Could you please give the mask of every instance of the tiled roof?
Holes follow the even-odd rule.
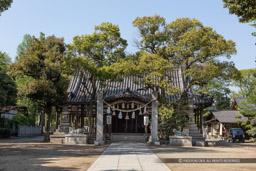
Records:
[[[145,101],[152,98],[152,90],[150,89],[145,89],[145,85],[142,82],[143,77],[139,76],[134,76],[132,77],[125,77],[124,76],[123,81],[115,81],[107,80],[106,85],[105,87],[100,89],[99,82],[96,82],[97,91],[101,90],[102,91],[104,92],[104,98],[105,100],[113,98],[120,98],[125,97],[126,92],[129,90],[134,95],[135,95],[142,100]],[[68,91],[69,95],[68,100],[69,103],[85,103],[89,102],[90,98],[90,94],[92,91],[92,86],[91,82],[86,80],[89,78],[89,75],[85,73],[77,71],[73,76],[70,81],[69,88],[68,86]],[[183,78],[181,69],[176,69],[171,72],[170,72],[166,78],[167,82],[172,83],[172,85],[178,88],[182,91],[184,90],[184,78]],[[180,95],[182,93],[177,93],[174,95],[168,95],[168,97],[167,97],[169,101],[173,101],[177,99]]]
[[[243,122],[244,122],[248,120],[248,118],[243,116],[243,115],[240,114],[240,111],[234,110],[223,110],[221,111],[211,111],[212,113],[219,122],[224,123],[237,123],[235,122],[239,120]],[[241,118],[236,118],[236,116],[241,116]]]
[[[117,81],[107,80],[106,84],[104,88],[100,88],[99,82],[96,82],[97,91],[103,91],[105,101],[110,101],[118,99],[122,99],[133,98],[140,100],[144,102],[150,101],[152,98],[152,89],[146,88],[143,82],[143,78],[140,74],[136,76],[124,77],[122,81]],[[89,74],[77,71],[74,74],[70,81],[68,89],[68,103],[74,104],[81,103],[88,103],[90,99],[90,93],[92,93],[92,84],[88,79],[90,75]],[[175,87],[182,91],[172,95],[165,95],[169,102],[175,101],[179,98],[181,94],[184,90],[185,83],[181,68],[177,68],[168,73],[166,77],[166,81],[171,84]],[[212,97],[207,97],[200,95],[198,95],[191,93],[188,94],[194,105],[199,106],[207,107],[211,105],[213,101]],[[161,89],[160,92],[161,94]]]

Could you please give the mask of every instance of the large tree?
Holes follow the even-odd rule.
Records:
[[[91,85],[92,91],[88,92],[90,96],[89,115],[89,136],[92,132],[92,117],[93,107],[98,89],[97,88],[97,83],[100,83],[101,87],[103,87],[107,79],[111,79],[112,73],[109,67],[110,65],[119,60],[126,57],[124,51],[127,45],[127,41],[122,38],[121,37],[120,31],[118,26],[107,22],[108,23],[103,23],[95,27],[95,32],[91,34],[87,34],[80,36],[75,36],[72,43],[68,45],[70,52],[71,58],[69,64],[71,64],[73,71],[76,70],[82,73],[82,75],[86,81],[83,82],[86,91],[89,89],[88,85]],[[91,84],[86,84],[89,82]]]
[[[185,85],[186,83],[184,94],[194,85],[201,86],[206,84],[214,78],[221,77],[232,77],[236,76],[238,72],[233,72],[238,70],[236,70],[232,62],[221,62],[217,60],[220,57],[226,56],[229,60],[232,54],[236,53],[235,44],[233,41],[224,39],[222,35],[219,34],[211,28],[205,26],[199,21],[195,19],[185,18],[179,18],[169,24],[165,22],[164,18],[158,15],[150,17],[138,17],[134,20],[133,25],[138,28],[139,34],[140,36],[137,41],[137,44],[140,50],[152,54],[156,54],[167,60],[175,66],[182,66],[185,76]]]
[[[12,2],[14,1],[12,0],[0,0],[0,16],[2,12],[6,10],[10,7]]]
[[[207,85],[214,79],[228,79],[239,76],[238,70],[234,67],[234,63],[225,61],[222,62],[217,59],[224,56],[230,58],[232,54],[236,53],[235,44],[232,40],[226,40],[219,34],[210,27],[206,27],[199,21],[195,19],[183,18],[179,18],[170,23],[166,23],[165,18],[158,15],[148,17],[138,17],[133,21],[133,25],[138,28],[139,36],[137,37],[136,44],[139,50],[136,54],[126,60],[122,60],[119,64],[114,64],[115,70],[119,73],[123,72],[129,75],[140,74],[144,74],[145,76],[144,80],[145,88],[149,88],[157,91],[161,91],[159,98],[160,102],[160,118],[161,122],[160,127],[164,129],[160,130],[165,136],[171,132],[164,130],[165,127],[176,125],[174,127],[179,129],[183,127],[186,121],[185,115],[187,92],[194,88],[202,87]],[[168,84],[168,74],[172,69],[180,66],[185,77],[185,87],[179,99],[171,105],[168,104],[164,98],[166,93],[170,94],[179,92],[180,90],[175,90],[171,84]],[[168,90],[168,88],[175,91],[169,92],[164,92],[164,90]]]
[[[65,46],[63,38],[56,38],[53,34],[53,36],[46,37],[42,32],[39,38],[33,36],[31,40],[30,46],[20,58],[17,62],[11,65],[11,74],[17,78],[30,77],[30,81],[26,82],[24,85],[19,88],[19,95],[27,98],[31,100],[36,103],[43,108],[47,115],[46,126],[46,132],[44,141],[49,142],[49,133],[51,117],[51,111],[53,106],[56,106],[66,101],[66,89],[68,83],[63,74],[63,66],[65,55]]]

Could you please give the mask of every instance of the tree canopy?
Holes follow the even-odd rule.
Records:
[[[0,52],[0,107],[11,105],[15,105],[16,101],[17,90],[15,82],[13,80],[7,73],[9,69],[9,64],[11,63],[11,59],[10,58],[6,53]]]
[[[199,21],[195,19],[185,18],[179,18],[170,23],[166,23],[165,19],[158,15],[150,17],[138,17],[134,20],[133,25],[138,28],[140,37],[138,37],[137,44],[140,50],[150,54],[156,54],[160,57],[169,61],[174,66],[182,66],[186,79],[186,88],[184,92],[185,94],[192,86],[196,85],[201,86],[207,84],[209,80],[219,77],[235,77],[238,73],[232,62],[221,62],[217,59],[224,56],[229,59],[231,55],[236,53],[235,43],[231,40],[225,40],[223,36],[219,34],[211,28],[205,26]]]
[[[239,21],[243,23],[245,23],[252,22],[256,20],[256,1],[254,0],[223,0],[224,6],[224,7],[229,9],[229,13],[237,15],[239,17]]]
[[[44,109],[48,116],[46,129],[47,133],[45,137],[45,141],[49,141],[49,131],[51,115],[51,111],[52,107],[64,103],[66,99],[66,90],[68,83],[66,79],[63,74],[63,67],[65,55],[65,46],[63,38],[56,38],[54,35],[46,37],[42,32],[39,38],[32,36],[30,45],[25,52],[21,54],[19,60],[11,65],[11,74],[17,78],[31,77],[29,81],[19,88],[19,96],[29,99],[36,103]]]
[[[14,1],[12,0],[0,0],[0,16],[2,12],[6,10],[10,7],[12,2]]]

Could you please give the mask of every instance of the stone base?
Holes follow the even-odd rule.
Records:
[[[88,135],[84,134],[66,134],[65,137],[65,144],[88,144]]]
[[[52,135],[50,135],[50,142],[54,143],[58,143],[63,144],[65,143],[65,133],[55,133]]]
[[[192,146],[192,137],[188,136],[169,136],[169,145],[176,146]]]

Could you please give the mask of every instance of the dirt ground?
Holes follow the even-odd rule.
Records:
[[[43,137],[33,137],[31,138],[22,138],[0,139],[0,171],[21,171],[25,170],[27,171],[34,170],[38,171],[45,170],[87,170],[90,166],[109,145],[102,146],[86,145],[65,145],[49,143],[42,143]],[[254,171],[256,167],[256,143],[240,143],[238,144],[225,144],[225,146],[209,147],[175,147],[166,145],[156,146],[147,146],[173,171],[186,171],[184,170],[193,171],[214,171],[212,170],[223,171],[227,170],[230,171]],[[202,158],[215,159],[232,158],[239,159],[250,158],[254,159],[254,163],[179,163],[177,159],[185,159],[183,158],[198,159]]]
[[[148,146],[151,150],[153,152],[173,171],[186,171],[184,170],[191,171],[224,171],[228,170],[229,171],[256,171],[256,143],[238,143],[236,144],[231,144],[227,146],[203,147],[180,147],[166,146],[168,145],[162,146]],[[214,159],[220,159],[218,163],[202,163],[206,160],[196,160],[202,162],[200,163],[186,163],[186,161],[192,162],[196,159],[211,159],[207,161],[213,162],[211,161],[218,161]],[[225,158],[231,159],[235,159],[233,163],[221,163]],[[244,158],[252,158],[252,163],[244,163],[248,161],[248,160]],[[190,160],[184,160],[185,158]],[[184,163],[179,163],[179,161],[182,162]]]
[[[26,171],[57,170],[87,170],[90,166],[106,148],[107,145],[103,146],[85,145],[67,145],[48,143],[43,143],[42,141],[43,137],[33,137],[31,138],[19,138],[0,140],[0,171],[21,171],[26,170]]]

